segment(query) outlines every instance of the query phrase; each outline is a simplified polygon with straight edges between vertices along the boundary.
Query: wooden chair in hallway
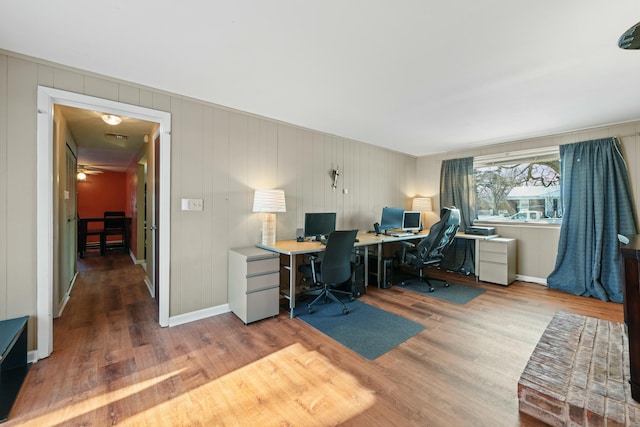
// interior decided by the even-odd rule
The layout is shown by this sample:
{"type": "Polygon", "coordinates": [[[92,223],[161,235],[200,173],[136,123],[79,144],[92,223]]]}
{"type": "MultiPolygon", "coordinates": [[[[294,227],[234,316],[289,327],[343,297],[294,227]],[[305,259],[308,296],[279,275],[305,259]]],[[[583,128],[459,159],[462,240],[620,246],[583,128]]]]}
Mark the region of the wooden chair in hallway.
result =
{"type": "Polygon", "coordinates": [[[78,240],[78,257],[83,258],[85,253],[88,247],[87,242],[88,236],[98,236],[99,240],[100,250],[101,255],[104,255],[105,236],[103,227],[101,226],[93,225],[90,229],[88,221],[81,219],[78,214],[77,230],[78,240]]]}
{"type": "Polygon", "coordinates": [[[108,250],[120,250],[126,253],[129,248],[128,230],[126,217],[124,212],[118,211],[104,211],[104,237],[103,242],[101,245],[101,252],[106,254],[108,250]],[[121,238],[116,240],[109,240],[109,236],[118,236],[121,238]]]}

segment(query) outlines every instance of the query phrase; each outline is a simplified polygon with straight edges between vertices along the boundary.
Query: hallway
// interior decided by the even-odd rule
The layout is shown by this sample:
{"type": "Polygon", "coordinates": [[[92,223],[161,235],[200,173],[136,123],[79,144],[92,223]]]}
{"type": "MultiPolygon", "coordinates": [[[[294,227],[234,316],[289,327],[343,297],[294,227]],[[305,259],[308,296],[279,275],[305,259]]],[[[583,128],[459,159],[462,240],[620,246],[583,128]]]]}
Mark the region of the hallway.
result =
{"type": "MultiPolygon", "coordinates": [[[[157,308],[144,282],[145,271],[138,265],[134,265],[127,254],[115,254],[100,256],[94,251],[90,251],[84,258],[78,260],[79,273],[71,293],[71,298],[61,317],[54,320],[54,350],[51,356],[35,363],[32,367],[22,392],[14,407],[13,414],[26,414],[28,419],[35,417],[34,424],[45,425],[61,422],[82,425],[90,418],[99,425],[111,424],[119,412],[118,404],[104,405],[102,397],[106,393],[126,385],[123,379],[135,371],[143,353],[155,353],[163,347],[162,340],[154,333],[159,330],[157,308]],[[69,411],[79,414],[68,419],[69,411]],[[51,417],[51,410],[59,416],[51,417]],[[39,414],[49,414],[39,419],[39,414]],[[89,406],[80,402],[92,402],[89,406]]],[[[14,415],[9,419],[17,421],[23,417],[14,415]]]]}

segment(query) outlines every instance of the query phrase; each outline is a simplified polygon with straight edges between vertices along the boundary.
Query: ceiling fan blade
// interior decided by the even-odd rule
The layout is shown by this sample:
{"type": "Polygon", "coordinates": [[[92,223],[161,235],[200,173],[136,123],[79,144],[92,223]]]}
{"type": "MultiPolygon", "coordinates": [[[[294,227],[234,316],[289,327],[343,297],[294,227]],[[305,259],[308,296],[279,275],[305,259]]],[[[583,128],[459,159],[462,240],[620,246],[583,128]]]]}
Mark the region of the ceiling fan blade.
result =
{"type": "Polygon", "coordinates": [[[627,30],[620,38],[618,42],[618,46],[623,49],[640,49],[640,22],[639,22],[627,30]]]}

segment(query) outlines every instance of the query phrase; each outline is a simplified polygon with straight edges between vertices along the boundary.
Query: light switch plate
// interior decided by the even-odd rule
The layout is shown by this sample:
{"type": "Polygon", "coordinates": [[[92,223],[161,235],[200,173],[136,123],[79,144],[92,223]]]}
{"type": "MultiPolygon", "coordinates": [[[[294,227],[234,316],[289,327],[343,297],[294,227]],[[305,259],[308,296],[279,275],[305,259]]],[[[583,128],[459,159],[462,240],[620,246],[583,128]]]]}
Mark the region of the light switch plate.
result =
{"type": "Polygon", "coordinates": [[[181,210],[184,211],[202,211],[203,209],[203,199],[181,199],[181,210]]]}

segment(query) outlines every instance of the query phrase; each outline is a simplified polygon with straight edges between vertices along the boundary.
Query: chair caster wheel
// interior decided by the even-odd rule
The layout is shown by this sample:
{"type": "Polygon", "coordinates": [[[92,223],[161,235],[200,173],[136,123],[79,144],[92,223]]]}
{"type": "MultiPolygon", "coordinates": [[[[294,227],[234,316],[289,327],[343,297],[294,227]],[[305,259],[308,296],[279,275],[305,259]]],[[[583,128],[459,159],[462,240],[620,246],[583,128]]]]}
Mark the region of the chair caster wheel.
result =
{"type": "Polygon", "coordinates": [[[431,287],[429,288],[429,292],[434,292],[435,290],[435,288],[431,287]]]}
{"type": "Polygon", "coordinates": [[[445,282],[444,285],[444,287],[448,287],[451,285],[447,282],[445,282]]]}
{"type": "Polygon", "coordinates": [[[349,313],[349,310],[346,308],[343,309],[343,314],[346,315],[349,313]]]}
{"type": "Polygon", "coordinates": [[[350,302],[353,302],[355,299],[352,295],[350,298],[350,302]]]}
{"type": "Polygon", "coordinates": [[[312,308],[308,308],[308,314],[312,314],[314,311],[312,308]]]}

